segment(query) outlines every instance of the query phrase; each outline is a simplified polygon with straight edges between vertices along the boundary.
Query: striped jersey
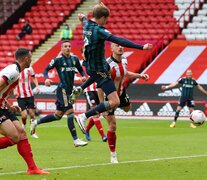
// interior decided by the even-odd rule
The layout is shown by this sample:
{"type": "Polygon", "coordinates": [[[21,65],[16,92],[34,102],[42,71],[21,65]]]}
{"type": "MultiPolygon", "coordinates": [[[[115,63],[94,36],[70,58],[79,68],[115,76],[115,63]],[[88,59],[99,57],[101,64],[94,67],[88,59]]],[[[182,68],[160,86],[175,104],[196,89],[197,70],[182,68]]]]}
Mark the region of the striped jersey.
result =
{"type": "Polygon", "coordinates": [[[123,59],[119,62],[114,58],[112,56],[108,58],[107,61],[110,66],[111,70],[111,77],[114,82],[115,86],[117,90],[118,95],[120,96],[122,93],[124,89],[124,78],[127,73],[127,59],[124,57],[121,58],[123,59]]]}
{"type": "Polygon", "coordinates": [[[18,87],[17,85],[18,98],[25,98],[33,96],[33,94],[31,86],[30,77],[33,76],[34,78],[35,74],[34,71],[32,67],[28,67],[30,68],[26,68],[20,73],[18,87]]]}
{"type": "Polygon", "coordinates": [[[112,35],[108,30],[103,27],[98,25],[96,22],[89,20],[87,21],[84,17],[83,22],[83,28],[84,44],[85,50],[84,52],[86,60],[88,64],[87,69],[88,72],[103,72],[108,71],[104,68],[106,68],[106,64],[105,51],[105,40],[106,40],[112,35]]]}
{"type": "Polygon", "coordinates": [[[18,85],[18,81],[21,69],[19,65],[20,64],[14,63],[16,64],[9,65],[3,69],[0,73],[0,75],[4,80],[7,84],[7,85],[0,93],[0,108],[3,109],[7,109],[7,99],[14,88],[18,85]]]}
{"type": "Polygon", "coordinates": [[[178,81],[180,85],[181,83],[182,89],[181,97],[184,98],[189,99],[193,99],[193,93],[194,87],[198,85],[198,83],[196,82],[197,81],[191,78],[189,78],[183,77],[185,78],[180,78],[178,81]]]}
{"type": "MultiPolygon", "coordinates": [[[[91,85],[84,89],[84,92],[97,91],[96,85],[97,86],[95,82],[91,84],[91,85]]],[[[84,61],[85,60],[81,61],[81,64],[84,71],[86,75],[86,79],[87,78],[89,77],[86,70],[86,66],[84,62],[84,61]]]]}

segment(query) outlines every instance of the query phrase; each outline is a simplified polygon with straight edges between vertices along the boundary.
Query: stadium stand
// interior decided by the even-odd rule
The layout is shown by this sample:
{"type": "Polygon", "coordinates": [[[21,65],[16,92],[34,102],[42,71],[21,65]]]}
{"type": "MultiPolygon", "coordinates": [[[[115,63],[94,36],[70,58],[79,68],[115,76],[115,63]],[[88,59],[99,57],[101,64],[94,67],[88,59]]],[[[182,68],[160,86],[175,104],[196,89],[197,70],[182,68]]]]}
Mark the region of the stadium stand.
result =
{"type": "Polygon", "coordinates": [[[1,0],[0,3],[0,25],[2,25],[16,10],[27,0],[1,0]]]}
{"type": "MultiPolygon", "coordinates": [[[[130,1],[126,0],[118,1],[120,0],[109,1],[111,0],[103,0],[102,2],[108,6],[111,11],[111,14],[106,27],[108,29],[113,33],[131,40],[157,40],[161,38],[165,32],[168,34],[167,39],[173,39],[178,31],[178,26],[176,20],[173,16],[173,12],[178,8],[174,3],[174,0],[158,0],[154,1],[146,0],[142,0],[138,1],[134,0],[130,1]],[[170,31],[167,29],[171,29],[170,31]]],[[[74,32],[75,39],[82,39],[82,26],[79,24],[74,32]]]]}
{"type": "Polygon", "coordinates": [[[192,22],[188,24],[187,28],[183,29],[182,33],[185,35],[186,39],[193,40],[197,39],[198,40],[207,40],[207,3],[205,3],[204,5],[203,3],[202,9],[199,10],[197,14],[197,16],[195,16],[192,18],[192,22]]]}
{"type": "Polygon", "coordinates": [[[19,20],[18,24],[14,24],[12,28],[12,29],[7,30],[6,34],[0,35],[0,57],[2,62],[5,62],[0,64],[0,68],[4,67],[7,63],[13,62],[13,53],[18,47],[23,46],[28,48],[32,50],[37,47],[50,36],[57,27],[63,22],[64,18],[70,15],[70,13],[76,9],[78,4],[82,2],[79,0],[62,1],[56,0],[47,1],[43,0],[38,0],[37,4],[32,7],[31,11],[27,12],[26,11],[25,17],[19,19],[19,20]],[[25,20],[29,20],[33,28],[33,32],[29,35],[24,37],[21,41],[16,41],[16,36],[20,31],[25,21],[25,20]]]}

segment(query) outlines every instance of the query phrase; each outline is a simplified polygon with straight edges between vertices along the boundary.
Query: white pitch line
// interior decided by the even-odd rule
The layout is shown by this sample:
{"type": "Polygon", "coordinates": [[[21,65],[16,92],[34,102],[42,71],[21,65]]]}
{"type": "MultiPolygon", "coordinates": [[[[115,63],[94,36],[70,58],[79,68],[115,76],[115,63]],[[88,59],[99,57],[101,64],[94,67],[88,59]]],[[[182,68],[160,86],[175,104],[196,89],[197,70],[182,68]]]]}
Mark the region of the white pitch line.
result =
{"type": "MultiPolygon", "coordinates": [[[[44,170],[52,171],[55,170],[72,169],[83,168],[93,167],[102,166],[115,165],[124,164],[135,163],[150,162],[161,161],[168,160],[185,159],[198,158],[203,157],[207,157],[207,154],[202,154],[204,155],[199,155],[183,156],[171,157],[161,158],[157,158],[141,160],[125,161],[120,162],[117,164],[108,163],[96,164],[81,165],[71,166],[60,167],[52,168],[45,168],[44,170]]],[[[10,172],[0,173],[0,176],[7,175],[18,174],[25,173],[25,171],[18,171],[14,172],[10,172]]]]}

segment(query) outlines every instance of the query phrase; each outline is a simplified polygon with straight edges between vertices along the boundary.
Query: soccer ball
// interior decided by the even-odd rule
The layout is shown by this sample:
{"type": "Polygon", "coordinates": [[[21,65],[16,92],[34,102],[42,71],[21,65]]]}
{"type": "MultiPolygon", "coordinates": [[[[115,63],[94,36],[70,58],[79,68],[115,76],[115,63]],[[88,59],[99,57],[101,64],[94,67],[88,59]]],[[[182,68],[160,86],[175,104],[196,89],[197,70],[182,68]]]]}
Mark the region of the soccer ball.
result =
{"type": "Polygon", "coordinates": [[[202,125],[205,121],[206,117],[204,113],[200,110],[195,110],[191,113],[190,118],[190,119],[194,125],[198,126],[202,125]]]}

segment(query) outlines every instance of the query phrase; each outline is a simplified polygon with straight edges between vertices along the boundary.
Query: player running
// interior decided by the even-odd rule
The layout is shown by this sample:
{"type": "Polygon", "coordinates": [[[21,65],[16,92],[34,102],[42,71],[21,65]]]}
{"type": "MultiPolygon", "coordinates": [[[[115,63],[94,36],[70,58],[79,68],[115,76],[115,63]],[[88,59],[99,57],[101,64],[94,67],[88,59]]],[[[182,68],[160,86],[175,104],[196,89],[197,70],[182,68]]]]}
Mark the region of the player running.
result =
{"type": "MultiPolygon", "coordinates": [[[[109,64],[111,71],[111,77],[115,84],[119,98],[120,102],[120,105],[118,106],[126,112],[130,111],[131,105],[131,104],[129,100],[129,96],[128,96],[124,87],[124,79],[125,77],[132,78],[134,79],[139,78],[143,79],[147,81],[150,77],[146,74],[140,74],[131,72],[127,70],[127,59],[123,56],[124,50],[124,48],[117,44],[113,43],[111,44],[112,54],[107,60],[108,65],[109,64]]],[[[108,113],[104,113],[104,117],[107,119],[108,123],[109,126],[107,135],[109,148],[110,148],[111,156],[111,163],[118,163],[117,155],[116,150],[116,118],[114,114],[115,110],[115,108],[113,109],[108,111],[108,113]]],[[[101,101],[103,101],[103,97],[102,95],[101,101]]]]}
{"type": "Polygon", "coordinates": [[[85,126],[85,121],[90,117],[103,112],[107,111],[107,110],[116,108],[120,103],[119,99],[114,83],[110,77],[108,71],[109,69],[105,57],[105,51],[104,49],[105,45],[105,41],[110,41],[125,47],[133,48],[143,50],[147,50],[152,48],[152,44],[146,44],[143,46],[132,42],[123,38],[115,36],[116,35],[111,34],[108,30],[103,27],[106,23],[110,13],[108,8],[102,2],[94,7],[93,12],[93,18],[87,21],[85,16],[82,14],[78,15],[81,22],[83,23],[84,29],[83,33],[84,37],[84,42],[85,52],[84,52],[87,64],[87,73],[91,76],[88,80],[79,87],[74,89],[72,94],[70,98],[70,102],[74,102],[84,89],[94,82],[96,82],[98,88],[101,88],[106,95],[108,100],[101,103],[94,108],[90,109],[90,110],[83,114],[78,115],[76,119],[83,133],[87,132],[86,131],[85,126]]]}
{"type": "MultiPolygon", "coordinates": [[[[187,105],[190,111],[190,113],[194,110],[195,102],[194,103],[193,93],[194,87],[197,87],[198,89],[199,90],[207,95],[207,91],[200,85],[198,84],[196,80],[192,78],[192,72],[190,69],[186,71],[186,77],[181,78],[177,81],[172,83],[169,85],[165,86],[161,86],[162,91],[163,90],[167,90],[175,87],[179,85],[183,86],[182,87],[181,97],[180,97],[179,101],[175,114],[173,123],[171,123],[170,127],[173,128],[177,127],[176,126],[176,122],[179,116],[179,114],[182,109],[185,105],[187,105]]],[[[191,128],[196,128],[196,127],[192,122],[190,125],[191,128]]]]}
{"type": "MultiPolygon", "coordinates": [[[[14,94],[17,99],[18,105],[21,109],[21,112],[22,126],[25,130],[26,128],[26,122],[27,116],[29,113],[30,119],[30,121],[34,121],[35,117],[35,110],[34,97],[33,92],[31,86],[30,77],[31,77],[36,87],[36,93],[39,93],[40,91],[37,78],[35,77],[35,73],[33,68],[31,67],[27,68],[25,68],[21,73],[19,78],[19,82],[17,86],[18,87],[14,89],[14,94]]],[[[35,133],[31,135],[34,138],[38,138],[38,137],[35,133]]]]}
{"type": "Polygon", "coordinates": [[[11,65],[9,65],[3,69],[0,73],[0,133],[5,137],[0,137],[0,149],[3,149],[13,145],[17,144],[17,149],[19,153],[23,158],[27,164],[28,167],[27,174],[49,174],[49,173],[37,167],[34,161],[31,147],[28,141],[28,139],[25,131],[12,111],[20,112],[21,111],[20,107],[16,106],[10,106],[7,101],[7,99],[10,94],[18,84],[18,80],[21,72],[22,71],[30,66],[31,60],[32,55],[29,49],[23,48],[19,48],[15,53],[16,63],[11,65]]]}
{"type": "Polygon", "coordinates": [[[35,133],[36,126],[41,124],[44,123],[48,123],[54,121],[60,120],[65,113],[67,116],[67,121],[68,127],[74,140],[74,143],[75,147],[88,145],[87,144],[89,143],[83,141],[78,138],[75,126],[74,125],[74,112],[72,104],[68,103],[69,97],[72,91],[74,83],[74,76],[77,68],[82,77],[82,82],[86,80],[85,74],[80,64],[79,60],[77,56],[71,55],[70,51],[71,49],[71,45],[69,41],[66,40],[62,42],[61,48],[62,54],[59,56],[53,59],[45,69],[44,71],[45,85],[50,87],[52,80],[49,79],[48,75],[48,71],[54,68],[56,68],[57,72],[60,79],[60,83],[58,85],[56,92],[57,99],[56,102],[56,110],[54,114],[50,114],[44,117],[39,120],[36,120],[32,121],[31,126],[31,134],[35,133]]]}
{"type": "MultiPolygon", "coordinates": [[[[90,109],[94,107],[100,103],[98,95],[98,91],[96,87],[96,83],[95,82],[89,86],[85,89],[84,88],[84,93],[87,103],[87,108],[90,109]]],[[[91,128],[95,125],[101,137],[103,142],[105,142],[107,141],[107,137],[104,133],[103,127],[100,119],[100,115],[99,114],[92,117],[90,117],[88,124],[86,128],[86,139],[89,141],[91,141],[90,133],[89,133],[91,128]]],[[[83,59],[81,62],[82,64],[82,66],[88,78],[87,71],[86,73],[85,61],[84,52],[84,48],[85,47],[81,48],[81,51],[83,59]]]]}

